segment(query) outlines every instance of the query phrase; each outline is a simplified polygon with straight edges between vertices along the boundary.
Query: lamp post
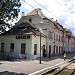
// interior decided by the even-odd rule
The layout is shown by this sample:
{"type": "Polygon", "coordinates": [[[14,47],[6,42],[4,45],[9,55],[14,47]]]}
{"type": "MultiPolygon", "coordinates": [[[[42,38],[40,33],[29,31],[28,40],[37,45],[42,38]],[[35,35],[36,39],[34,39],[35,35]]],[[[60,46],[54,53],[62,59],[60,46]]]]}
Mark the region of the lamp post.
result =
{"type": "Polygon", "coordinates": [[[41,65],[41,34],[43,34],[43,31],[41,30],[48,30],[46,29],[40,29],[42,28],[39,29],[40,33],[40,58],[39,62],[41,65]]]}
{"type": "Polygon", "coordinates": [[[40,34],[40,65],[41,63],[41,32],[40,34]]]}
{"type": "Polygon", "coordinates": [[[40,33],[40,60],[39,61],[41,65],[41,33],[43,33],[43,32],[41,28],[39,29],[40,33]]]}

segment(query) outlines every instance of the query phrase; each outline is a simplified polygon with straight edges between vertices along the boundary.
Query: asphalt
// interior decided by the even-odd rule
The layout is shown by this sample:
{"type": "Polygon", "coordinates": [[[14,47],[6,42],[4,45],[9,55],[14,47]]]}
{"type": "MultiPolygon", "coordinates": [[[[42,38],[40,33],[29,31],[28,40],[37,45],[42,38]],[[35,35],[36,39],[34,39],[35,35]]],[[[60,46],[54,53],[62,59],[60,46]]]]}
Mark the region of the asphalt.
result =
{"type": "Polygon", "coordinates": [[[75,57],[75,53],[74,53],[67,55],[67,57],[66,61],[64,61],[63,56],[63,55],[51,57],[52,58],[42,58],[41,62],[42,62],[40,65],[39,59],[33,60],[27,59],[23,60],[11,61],[0,61],[0,75],[4,74],[2,75],[6,74],[4,75],[31,75],[40,71],[41,70],[45,69],[49,67],[55,66],[56,65],[67,61],[75,57]]]}

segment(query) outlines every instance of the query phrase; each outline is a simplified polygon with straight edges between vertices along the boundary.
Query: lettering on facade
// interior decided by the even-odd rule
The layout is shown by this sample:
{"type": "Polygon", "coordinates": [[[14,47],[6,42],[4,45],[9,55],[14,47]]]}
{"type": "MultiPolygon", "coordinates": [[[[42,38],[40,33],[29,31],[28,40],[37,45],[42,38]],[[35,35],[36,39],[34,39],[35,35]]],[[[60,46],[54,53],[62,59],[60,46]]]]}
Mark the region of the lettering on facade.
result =
{"type": "Polygon", "coordinates": [[[30,36],[28,35],[18,35],[17,34],[16,39],[30,39],[30,36]]]}

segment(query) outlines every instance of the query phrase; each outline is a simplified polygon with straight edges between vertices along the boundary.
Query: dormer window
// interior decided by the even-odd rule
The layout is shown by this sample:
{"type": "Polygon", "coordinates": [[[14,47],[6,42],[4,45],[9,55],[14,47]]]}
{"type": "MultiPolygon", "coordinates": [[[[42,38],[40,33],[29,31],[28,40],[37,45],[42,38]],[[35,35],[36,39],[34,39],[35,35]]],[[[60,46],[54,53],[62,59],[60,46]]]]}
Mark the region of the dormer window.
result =
{"type": "Polygon", "coordinates": [[[30,22],[32,22],[32,19],[29,19],[30,22]]]}

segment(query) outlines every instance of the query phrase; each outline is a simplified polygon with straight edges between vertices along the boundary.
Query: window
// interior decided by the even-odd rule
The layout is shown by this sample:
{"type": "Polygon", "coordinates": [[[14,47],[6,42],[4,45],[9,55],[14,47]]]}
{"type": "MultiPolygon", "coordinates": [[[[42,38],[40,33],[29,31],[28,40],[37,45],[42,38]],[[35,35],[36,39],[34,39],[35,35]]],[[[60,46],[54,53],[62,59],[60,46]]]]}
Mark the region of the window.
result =
{"type": "Polygon", "coordinates": [[[45,50],[45,45],[43,45],[42,48],[42,50],[45,50]]]}
{"type": "Polygon", "coordinates": [[[53,54],[55,55],[56,46],[54,44],[54,49],[53,54]]]}
{"type": "Polygon", "coordinates": [[[14,43],[10,43],[10,52],[14,52],[14,43]]]}
{"type": "Polygon", "coordinates": [[[61,53],[61,50],[59,45],[59,53],[61,53]]]}
{"type": "Polygon", "coordinates": [[[65,37],[61,36],[61,40],[63,43],[64,38],[65,37]]]}
{"type": "Polygon", "coordinates": [[[51,54],[51,45],[49,45],[49,58],[51,54]]]}
{"type": "Polygon", "coordinates": [[[25,42],[24,44],[23,42],[21,45],[21,54],[25,54],[26,46],[25,42]]]}
{"type": "Polygon", "coordinates": [[[30,36],[27,36],[27,39],[30,39],[30,36]]]}
{"type": "Polygon", "coordinates": [[[58,53],[58,46],[56,46],[56,53],[58,53]]]}
{"type": "Polygon", "coordinates": [[[59,42],[60,40],[60,35],[59,37],[59,42]]]}
{"type": "Polygon", "coordinates": [[[1,52],[4,52],[4,45],[6,44],[2,43],[1,44],[1,52]]]}
{"type": "Polygon", "coordinates": [[[54,41],[55,39],[55,32],[54,34],[54,41]]]}
{"type": "Polygon", "coordinates": [[[52,39],[52,33],[53,32],[49,31],[49,38],[52,39]]]}
{"type": "Polygon", "coordinates": [[[58,40],[58,35],[56,35],[56,40],[58,40]]]}
{"type": "Polygon", "coordinates": [[[32,19],[29,19],[30,22],[32,22],[32,19]]]}
{"type": "Polygon", "coordinates": [[[37,55],[37,44],[34,44],[34,55],[37,55]]]}

